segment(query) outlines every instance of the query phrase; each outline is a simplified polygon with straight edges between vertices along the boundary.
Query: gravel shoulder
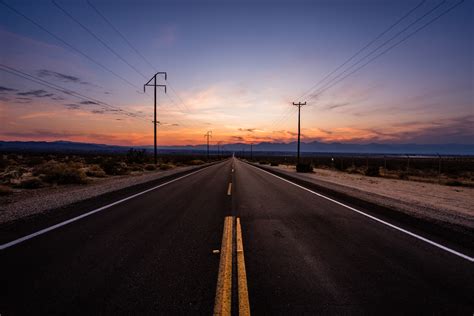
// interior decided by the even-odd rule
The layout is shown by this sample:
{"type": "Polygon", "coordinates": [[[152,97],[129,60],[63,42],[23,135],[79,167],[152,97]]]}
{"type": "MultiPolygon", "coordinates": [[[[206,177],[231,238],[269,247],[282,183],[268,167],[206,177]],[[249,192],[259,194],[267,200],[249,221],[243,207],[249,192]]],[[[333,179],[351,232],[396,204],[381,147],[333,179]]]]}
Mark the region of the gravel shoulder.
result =
{"type": "Polygon", "coordinates": [[[474,188],[462,187],[453,187],[435,184],[364,176],[323,169],[317,169],[312,173],[296,173],[294,166],[281,165],[277,167],[265,167],[314,184],[326,187],[331,190],[361,199],[369,202],[405,213],[415,217],[433,221],[439,221],[464,227],[470,229],[474,229],[474,188]]]}
{"type": "Polygon", "coordinates": [[[0,224],[12,222],[16,220],[43,213],[50,210],[60,208],[68,205],[74,203],[126,188],[132,186],[156,180],[179,173],[189,171],[204,166],[192,166],[178,167],[164,171],[151,171],[144,173],[110,177],[111,178],[96,179],[85,185],[69,185],[52,187],[30,190],[20,190],[11,195],[0,197],[0,224]]]}

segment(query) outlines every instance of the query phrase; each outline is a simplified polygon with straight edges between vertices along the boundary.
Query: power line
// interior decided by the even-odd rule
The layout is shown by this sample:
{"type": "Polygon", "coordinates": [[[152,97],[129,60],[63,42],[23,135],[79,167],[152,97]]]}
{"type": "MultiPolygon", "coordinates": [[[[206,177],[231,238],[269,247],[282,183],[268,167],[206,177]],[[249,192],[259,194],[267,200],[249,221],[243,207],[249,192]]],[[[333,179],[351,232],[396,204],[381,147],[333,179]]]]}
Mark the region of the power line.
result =
{"type": "Polygon", "coordinates": [[[137,73],[145,79],[146,79],[146,76],[142,73],[134,66],[131,64],[126,60],[118,53],[103,40],[97,35],[82,23],[66,10],[57,3],[56,1],[52,0],[51,2],[67,16],[87,32],[92,36],[111,52],[113,54],[122,61],[126,64],[137,73]]]}
{"type": "Polygon", "coordinates": [[[103,107],[112,109],[116,111],[124,114],[127,116],[143,120],[144,122],[149,122],[140,116],[136,113],[131,112],[97,99],[87,96],[76,91],[71,90],[60,86],[27,73],[22,71],[6,65],[0,64],[0,70],[21,77],[25,79],[47,87],[65,94],[71,96],[78,98],[82,100],[92,102],[103,107]]]}
{"type": "Polygon", "coordinates": [[[432,13],[447,1],[443,0],[443,1],[421,16],[393,36],[389,39],[384,42],[353,64],[340,73],[335,77],[333,78],[322,87],[319,89],[325,89],[326,86],[331,85],[331,83],[338,79],[353,68],[354,67],[361,63],[363,60],[372,55],[380,49],[392,41],[400,35],[409,29],[414,25],[432,13]]]}
{"type": "Polygon", "coordinates": [[[335,82],[331,83],[329,86],[325,86],[320,89],[316,94],[320,94],[325,91],[337,84],[374,61],[394,48],[408,39],[440,18],[444,15],[448,13],[458,6],[464,2],[464,0],[461,1],[455,4],[435,17],[406,36],[383,51],[377,55],[373,57],[363,64],[346,75],[335,82]]]}
{"type": "Polygon", "coordinates": [[[289,108],[287,107],[285,111],[278,117],[273,122],[269,127],[270,130],[274,130],[275,129],[285,122],[286,119],[291,115],[295,113],[296,113],[294,108],[289,108]]]}
{"type": "Polygon", "coordinates": [[[180,102],[183,106],[186,111],[190,113],[191,112],[188,107],[181,98],[177,92],[173,87],[170,82],[169,85],[171,89],[174,93],[180,102]]]}
{"type": "Polygon", "coordinates": [[[363,51],[369,47],[384,35],[387,33],[400,23],[409,16],[427,1],[423,0],[419,3],[400,18],[394,23],[361,48],[349,58],[324,77],[299,97],[297,98],[298,100],[304,97],[313,90],[319,85],[336,72],[356,57],[363,51]]]}
{"type": "MultiPolygon", "coordinates": [[[[110,20],[106,18],[104,14],[103,14],[88,0],[87,1],[88,5],[115,31],[133,51],[146,63],[157,72],[157,68],[146,58],[140,52],[125,36],[124,34],[119,31],[117,27],[114,26],[110,20]]],[[[167,84],[179,100],[180,105],[176,104],[173,99],[172,103],[176,105],[174,106],[181,107],[181,105],[183,110],[189,113],[191,112],[189,108],[182,99],[169,81],[167,84]]],[[[172,99],[171,98],[168,94],[168,98],[172,99]]]]}
{"type": "Polygon", "coordinates": [[[40,24],[30,18],[18,10],[9,5],[2,0],[0,0],[2,4],[17,14],[21,16],[40,29],[47,33],[54,38],[69,48],[87,59],[103,69],[104,70],[110,73],[124,82],[136,89],[140,88],[126,79],[107,67],[80,50],[67,42],[60,37],[56,35],[40,24]]]}
{"type": "Polygon", "coordinates": [[[136,54],[142,58],[145,62],[146,63],[157,72],[157,69],[141,54],[139,50],[134,47],[127,39],[110,21],[88,0],[87,1],[88,5],[109,25],[127,44],[136,54]]]}

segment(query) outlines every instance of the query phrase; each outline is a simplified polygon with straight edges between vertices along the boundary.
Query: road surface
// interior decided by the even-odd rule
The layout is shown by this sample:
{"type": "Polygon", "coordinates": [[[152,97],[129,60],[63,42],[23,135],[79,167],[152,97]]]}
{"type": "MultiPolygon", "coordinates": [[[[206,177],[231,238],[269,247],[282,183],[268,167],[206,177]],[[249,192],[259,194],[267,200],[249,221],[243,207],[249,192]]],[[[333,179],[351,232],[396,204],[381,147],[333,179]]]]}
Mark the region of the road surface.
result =
{"type": "Polygon", "coordinates": [[[274,176],[237,159],[229,159],[133,197],[112,205],[108,201],[105,208],[68,222],[43,223],[36,231],[60,224],[51,230],[3,245],[0,254],[2,285],[0,315],[34,314],[211,314],[216,311],[218,283],[225,279],[225,251],[235,253],[229,258],[230,305],[234,315],[239,309],[241,279],[245,283],[251,313],[256,314],[385,314],[412,313],[462,314],[471,315],[474,311],[474,266],[471,255],[464,252],[457,255],[437,241],[435,245],[407,233],[385,224],[274,176]],[[226,217],[231,228],[229,250],[224,247],[225,236],[224,223],[226,217]],[[243,250],[239,246],[236,218],[240,219],[243,250]],[[245,262],[246,277],[237,266],[237,262],[245,262]]]}

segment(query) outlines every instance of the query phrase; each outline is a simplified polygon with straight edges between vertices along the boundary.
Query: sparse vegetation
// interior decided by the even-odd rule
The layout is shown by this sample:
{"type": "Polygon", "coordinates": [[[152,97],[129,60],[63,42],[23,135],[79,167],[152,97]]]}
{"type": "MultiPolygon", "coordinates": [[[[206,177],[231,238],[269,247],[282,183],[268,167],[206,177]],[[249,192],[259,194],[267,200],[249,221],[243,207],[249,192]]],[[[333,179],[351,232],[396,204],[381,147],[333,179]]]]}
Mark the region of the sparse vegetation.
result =
{"type": "Polygon", "coordinates": [[[9,195],[13,193],[13,190],[9,187],[5,185],[0,185],[0,196],[4,196],[9,195]]]}
{"type": "Polygon", "coordinates": [[[376,177],[380,176],[380,172],[379,167],[375,166],[368,166],[370,167],[366,168],[365,173],[366,176],[375,177],[376,177]]]}
{"type": "Polygon", "coordinates": [[[153,164],[149,164],[145,165],[144,169],[148,171],[151,171],[156,170],[156,166],[153,164]]]}
{"type": "Polygon", "coordinates": [[[107,175],[124,175],[128,173],[129,171],[126,163],[122,161],[118,161],[112,158],[108,158],[103,161],[100,165],[100,166],[104,171],[107,175]]]}
{"type": "Polygon", "coordinates": [[[191,160],[186,164],[191,165],[201,165],[205,163],[203,160],[195,159],[193,160],[191,160]]]}
{"type": "MultiPolygon", "coordinates": [[[[369,176],[422,182],[435,183],[452,186],[463,186],[474,187],[474,157],[470,156],[458,156],[446,157],[430,156],[382,155],[347,155],[343,154],[335,155],[331,155],[317,154],[319,155],[309,156],[305,155],[301,157],[301,162],[305,164],[310,164],[316,169],[326,169],[369,176]]],[[[290,165],[296,167],[296,157],[292,155],[281,156],[275,155],[266,155],[254,153],[254,160],[260,164],[276,166],[281,165],[290,165]]]]}
{"type": "Polygon", "coordinates": [[[302,173],[308,173],[313,172],[313,167],[311,163],[298,163],[296,166],[296,171],[302,173]]]}
{"type": "Polygon", "coordinates": [[[28,190],[60,185],[85,184],[103,178],[163,170],[168,170],[180,166],[197,166],[205,163],[205,155],[182,155],[160,155],[158,165],[153,164],[153,156],[142,150],[130,149],[127,153],[105,154],[85,154],[31,153],[6,153],[0,154],[0,195],[5,196],[13,193],[18,190],[28,190]]]}
{"type": "Polygon", "coordinates": [[[160,170],[168,170],[173,168],[173,165],[172,165],[168,163],[162,163],[164,164],[160,164],[159,167],[160,170]]]}
{"type": "Polygon", "coordinates": [[[20,188],[27,189],[34,189],[42,187],[44,184],[42,180],[38,177],[31,177],[20,181],[18,184],[19,189],[20,188]]]}
{"type": "Polygon", "coordinates": [[[85,173],[82,169],[82,164],[78,163],[60,163],[52,161],[44,164],[35,170],[35,174],[39,176],[44,182],[55,184],[85,184],[87,181],[87,177],[85,173]]]}
{"type": "Polygon", "coordinates": [[[90,166],[86,168],[86,174],[88,177],[101,178],[106,177],[106,173],[105,172],[99,165],[95,164],[94,165],[90,165],[90,166]]]}

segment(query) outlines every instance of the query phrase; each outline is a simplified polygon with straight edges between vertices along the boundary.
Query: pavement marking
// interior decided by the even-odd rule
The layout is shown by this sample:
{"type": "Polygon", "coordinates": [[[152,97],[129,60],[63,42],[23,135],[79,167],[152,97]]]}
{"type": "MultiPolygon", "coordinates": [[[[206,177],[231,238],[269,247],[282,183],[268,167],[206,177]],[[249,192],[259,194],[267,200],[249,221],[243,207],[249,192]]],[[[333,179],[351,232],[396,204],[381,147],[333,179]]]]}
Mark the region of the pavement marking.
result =
{"type": "Polygon", "coordinates": [[[230,182],[228,187],[227,194],[228,195],[230,196],[232,191],[232,182],[230,182]]]}
{"type": "Polygon", "coordinates": [[[213,165],[206,167],[190,173],[167,182],[130,196],[109,204],[96,209],[78,216],[54,225],[30,234],[9,242],[0,245],[0,250],[3,250],[13,246],[56,229],[76,221],[94,214],[126,201],[134,198],[167,185],[200,172],[215,165],[213,165]]]}
{"type": "Polygon", "coordinates": [[[232,261],[233,227],[234,218],[230,216],[225,217],[224,226],[221,249],[219,268],[214,309],[214,315],[231,315],[232,278],[232,261]]]}
{"type": "Polygon", "coordinates": [[[248,293],[247,281],[245,265],[243,245],[240,218],[236,217],[236,239],[237,243],[236,247],[237,253],[236,252],[237,260],[237,276],[238,288],[239,310],[239,315],[250,315],[250,309],[248,293]]]}
{"type": "Polygon", "coordinates": [[[462,258],[471,262],[474,262],[474,258],[462,253],[421,236],[402,228],[373,216],[333,199],[311,190],[267,171],[249,164],[251,166],[261,171],[273,176],[277,178],[318,196],[325,199],[335,203],[357,213],[358,213],[371,219],[394,229],[418,239],[438,248],[462,258]]]}

